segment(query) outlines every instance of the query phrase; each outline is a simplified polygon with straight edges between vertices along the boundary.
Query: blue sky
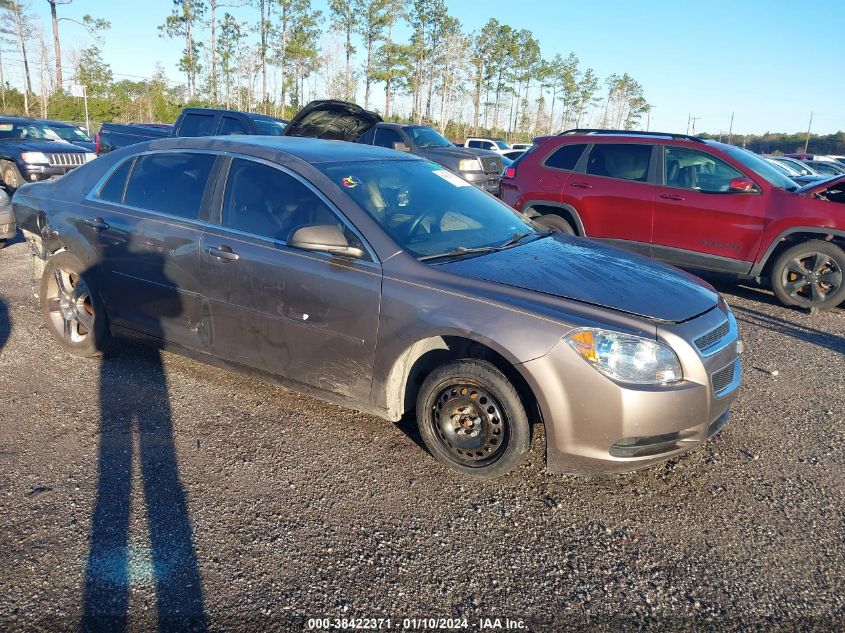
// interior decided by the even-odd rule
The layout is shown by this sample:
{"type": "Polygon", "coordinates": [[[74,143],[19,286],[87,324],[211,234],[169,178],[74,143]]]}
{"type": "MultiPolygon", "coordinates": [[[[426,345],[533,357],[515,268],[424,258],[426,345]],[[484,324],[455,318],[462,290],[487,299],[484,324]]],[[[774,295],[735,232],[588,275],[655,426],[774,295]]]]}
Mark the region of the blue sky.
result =
{"type": "MultiPolygon", "coordinates": [[[[823,134],[845,129],[845,82],[841,80],[845,51],[842,26],[845,21],[845,0],[813,0],[797,3],[793,0],[708,0],[704,3],[673,0],[606,0],[602,2],[575,2],[567,0],[446,0],[451,13],[460,19],[465,30],[479,29],[492,15],[514,27],[532,30],[546,57],[575,51],[584,65],[592,67],[600,76],[628,72],[643,85],[647,99],[654,105],[650,128],[685,132],[690,113],[697,118],[696,132],[726,132],[735,111],[734,132],[804,131],[813,110],[813,131],[823,134]]],[[[111,20],[112,29],[104,34],[103,53],[116,75],[150,76],[157,61],[163,62],[168,76],[176,82],[183,79],[176,66],[181,43],[159,38],[157,28],[173,6],[170,0],[76,0],[59,10],[69,17],[79,18],[86,13],[111,20]]],[[[66,46],[87,46],[86,33],[67,21],[60,26],[66,46]]],[[[48,2],[32,0],[32,7],[49,33],[48,2]]],[[[233,11],[244,20],[257,21],[257,11],[246,8],[233,11]]],[[[313,0],[313,7],[325,10],[326,0],[313,0]]]]}

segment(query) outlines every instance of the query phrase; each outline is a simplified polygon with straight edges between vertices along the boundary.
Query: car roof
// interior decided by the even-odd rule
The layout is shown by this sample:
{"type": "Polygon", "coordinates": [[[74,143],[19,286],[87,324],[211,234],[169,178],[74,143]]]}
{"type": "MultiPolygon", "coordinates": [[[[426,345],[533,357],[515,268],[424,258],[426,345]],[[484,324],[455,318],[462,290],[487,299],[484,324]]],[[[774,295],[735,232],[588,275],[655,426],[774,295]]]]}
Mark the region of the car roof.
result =
{"type": "MultiPolygon", "coordinates": [[[[236,135],[232,136],[163,138],[145,143],[147,149],[201,149],[250,153],[257,151],[263,154],[269,152],[279,152],[300,159],[309,163],[319,163],[376,160],[422,160],[415,156],[381,147],[336,140],[325,140],[306,137],[236,135]]],[[[131,146],[141,148],[140,144],[131,146]]]]}
{"type": "Polygon", "coordinates": [[[23,123],[42,123],[44,121],[29,117],[23,117],[7,115],[5,116],[0,116],[0,122],[23,123]]]}

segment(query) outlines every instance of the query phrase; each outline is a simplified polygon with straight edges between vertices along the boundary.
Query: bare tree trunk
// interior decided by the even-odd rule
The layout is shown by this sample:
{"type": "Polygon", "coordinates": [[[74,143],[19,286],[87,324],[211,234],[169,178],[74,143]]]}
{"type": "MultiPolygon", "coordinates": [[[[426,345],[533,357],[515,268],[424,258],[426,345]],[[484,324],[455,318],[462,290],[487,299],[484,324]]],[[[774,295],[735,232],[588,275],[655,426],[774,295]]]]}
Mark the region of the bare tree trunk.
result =
{"type": "Polygon", "coordinates": [[[5,92],[5,80],[3,71],[2,54],[2,48],[0,48],[0,104],[4,108],[6,107],[5,92]]]}
{"type": "Polygon", "coordinates": [[[267,62],[266,58],[267,46],[267,27],[266,29],[267,18],[265,18],[265,12],[266,0],[260,0],[260,5],[261,21],[260,25],[261,45],[260,56],[261,60],[262,82],[262,104],[267,102],[267,62]]]}
{"type": "Polygon", "coordinates": [[[211,19],[210,30],[210,60],[211,64],[210,75],[210,84],[213,102],[216,104],[218,100],[217,62],[216,51],[216,13],[218,4],[217,0],[209,0],[211,12],[210,21],[211,19]]]}
{"type": "Polygon", "coordinates": [[[56,66],[55,71],[57,91],[61,92],[63,83],[62,72],[62,59],[58,23],[56,4],[56,0],[48,0],[50,6],[52,25],[56,66]]]}
{"type": "Polygon", "coordinates": [[[48,91],[48,85],[49,81],[48,74],[48,55],[46,45],[44,41],[43,34],[39,34],[39,46],[40,94],[40,102],[41,118],[47,119],[48,91]]]}

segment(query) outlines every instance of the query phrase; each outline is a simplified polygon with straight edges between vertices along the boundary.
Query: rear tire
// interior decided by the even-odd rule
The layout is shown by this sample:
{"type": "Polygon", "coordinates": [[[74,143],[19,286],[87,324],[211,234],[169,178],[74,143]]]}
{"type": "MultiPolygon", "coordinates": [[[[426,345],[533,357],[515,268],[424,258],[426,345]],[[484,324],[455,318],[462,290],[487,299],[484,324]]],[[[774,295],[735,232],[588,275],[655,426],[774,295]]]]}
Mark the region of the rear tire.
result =
{"type": "Polygon", "coordinates": [[[823,310],[832,308],[845,301],[845,252],[834,243],[818,240],[810,240],[795,245],[783,251],[773,265],[770,276],[772,289],[777,298],[785,305],[819,309],[823,310]]]}
{"type": "Polygon", "coordinates": [[[465,359],[448,363],[437,368],[428,375],[419,392],[416,405],[417,422],[422,439],[433,456],[446,465],[464,474],[482,478],[495,478],[511,471],[521,463],[530,447],[531,431],[525,410],[515,388],[501,372],[488,362],[472,359],[465,359]]]}
{"type": "Polygon", "coordinates": [[[0,169],[0,176],[6,188],[11,195],[14,191],[24,183],[23,178],[15,164],[6,160],[2,165],[2,169],[0,169]]]}
{"type": "Polygon", "coordinates": [[[47,262],[42,276],[40,288],[40,299],[44,320],[51,335],[62,348],[71,354],[82,357],[93,357],[101,354],[107,349],[110,342],[110,335],[105,310],[96,293],[93,276],[76,256],[68,252],[62,252],[50,258],[47,262]]]}
{"type": "Polygon", "coordinates": [[[569,235],[575,235],[575,231],[569,222],[561,216],[551,214],[547,214],[534,219],[534,222],[551,229],[569,235]]]}

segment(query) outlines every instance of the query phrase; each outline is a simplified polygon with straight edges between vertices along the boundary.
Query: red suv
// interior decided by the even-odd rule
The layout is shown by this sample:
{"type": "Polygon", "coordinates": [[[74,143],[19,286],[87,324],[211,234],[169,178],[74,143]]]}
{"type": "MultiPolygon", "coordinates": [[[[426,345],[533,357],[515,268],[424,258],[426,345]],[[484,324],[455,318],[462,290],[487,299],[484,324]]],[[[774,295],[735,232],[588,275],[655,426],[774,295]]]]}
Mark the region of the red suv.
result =
{"type": "Polygon", "coordinates": [[[782,304],[827,309],[845,301],[845,176],[801,187],[758,155],[737,147],[684,135],[624,131],[579,129],[537,139],[535,145],[506,171],[501,194],[504,201],[542,224],[561,231],[602,240],[684,267],[732,273],[739,277],[766,279],[782,304]]]}

